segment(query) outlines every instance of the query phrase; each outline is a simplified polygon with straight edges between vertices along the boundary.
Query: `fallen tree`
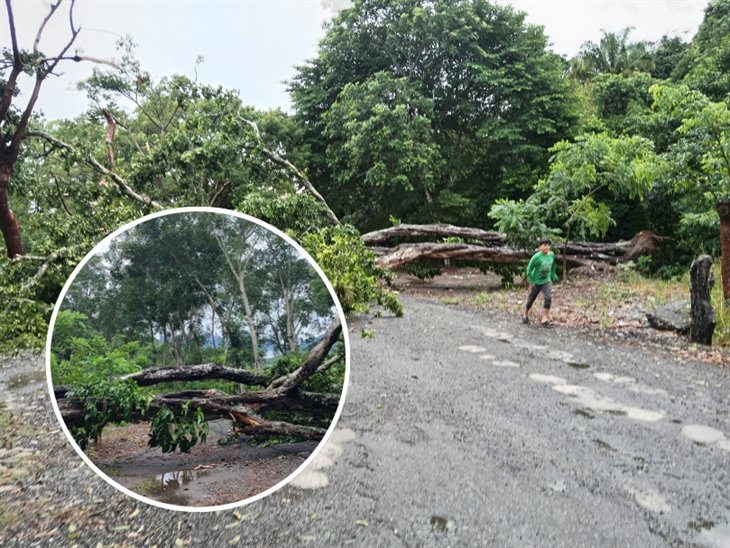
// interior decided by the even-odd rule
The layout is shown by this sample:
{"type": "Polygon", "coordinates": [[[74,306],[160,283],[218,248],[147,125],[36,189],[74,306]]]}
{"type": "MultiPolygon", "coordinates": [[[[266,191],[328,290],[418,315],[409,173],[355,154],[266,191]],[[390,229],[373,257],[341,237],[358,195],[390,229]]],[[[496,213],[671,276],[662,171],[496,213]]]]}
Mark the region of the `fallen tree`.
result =
{"type": "MultiPolygon", "coordinates": [[[[104,426],[111,422],[131,421],[135,422],[152,421],[155,429],[155,419],[166,409],[177,419],[190,422],[194,419],[189,410],[195,410],[197,421],[225,418],[233,420],[236,430],[248,435],[284,436],[317,441],[323,437],[340,401],[340,394],[314,392],[302,390],[303,383],[315,375],[324,373],[333,365],[343,359],[343,355],[327,356],[341,337],[342,325],[337,317],[331,323],[322,338],[310,351],[302,363],[295,369],[273,379],[250,371],[225,367],[215,364],[202,364],[148,369],[114,379],[112,386],[124,386],[124,401],[116,401],[113,395],[99,392],[98,387],[55,386],[54,392],[62,418],[82,448],[90,441],[98,439],[104,426]],[[136,399],[128,394],[136,394],[139,387],[199,380],[228,380],[246,387],[242,393],[230,394],[217,389],[180,391],[136,399]],[[284,412],[289,416],[300,415],[308,417],[305,424],[265,418],[263,414],[271,411],[284,412]]],[[[200,436],[193,430],[195,441],[200,436]]],[[[150,438],[160,435],[153,431],[150,438]]],[[[201,438],[208,433],[206,428],[201,438]]]]}
{"type": "MultiPolygon", "coordinates": [[[[362,235],[362,241],[377,255],[376,264],[384,268],[394,268],[419,259],[483,261],[500,264],[513,264],[526,262],[534,251],[522,250],[509,246],[503,233],[486,231],[479,229],[442,224],[430,225],[400,225],[362,235]],[[407,240],[434,236],[441,238],[460,238],[468,241],[462,243],[406,242],[400,243],[394,247],[383,247],[383,244],[397,240],[407,240]]],[[[651,253],[659,242],[668,239],[646,231],[641,231],[628,241],[600,243],[569,241],[567,246],[562,243],[553,244],[560,261],[564,257],[569,267],[594,266],[601,263],[613,265],[635,259],[642,255],[651,253]]]]}

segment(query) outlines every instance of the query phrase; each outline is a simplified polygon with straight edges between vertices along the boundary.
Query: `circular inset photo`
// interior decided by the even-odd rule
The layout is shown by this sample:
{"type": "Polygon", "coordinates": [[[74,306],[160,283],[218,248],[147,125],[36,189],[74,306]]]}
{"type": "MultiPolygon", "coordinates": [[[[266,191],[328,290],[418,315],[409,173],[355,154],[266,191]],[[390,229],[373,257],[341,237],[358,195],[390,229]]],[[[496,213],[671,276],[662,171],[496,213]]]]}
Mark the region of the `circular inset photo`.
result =
{"type": "Polygon", "coordinates": [[[333,430],[343,404],[349,371],[347,331],[344,316],[330,283],[310,256],[284,233],[254,218],[214,208],[181,208],[148,216],[129,224],[105,239],[80,263],[64,287],[52,315],[46,351],[48,377],[54,408],[66,435],[87,464],[118,489],[145,502],[171,509],[195,511],[219,510],[250,502],[277,490],[306,466],[333,430]]]}

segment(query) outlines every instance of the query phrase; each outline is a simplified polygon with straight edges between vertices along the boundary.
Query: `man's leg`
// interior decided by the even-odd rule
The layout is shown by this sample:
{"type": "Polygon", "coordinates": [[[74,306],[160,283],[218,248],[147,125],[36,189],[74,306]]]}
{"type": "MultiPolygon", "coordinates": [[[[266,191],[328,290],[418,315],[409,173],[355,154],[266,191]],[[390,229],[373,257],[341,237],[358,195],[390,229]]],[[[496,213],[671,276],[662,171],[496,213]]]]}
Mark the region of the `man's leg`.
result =
{"type": "Polygon", "coordinates": [[[531,285],[523,316],[523,323],[529,323],[529,311],[532,306],[541,290],[541,286],[535,285],[531,285]]]}
{"type": "Polygon", "coordinates": [[[540,287],[540,291],[542,292],[543,296],[543,311],[541,320],[543,324],[549,324],[553,322],[550,316],[550,311],[552,299],[552,283],[549,282],[540,287]]]}

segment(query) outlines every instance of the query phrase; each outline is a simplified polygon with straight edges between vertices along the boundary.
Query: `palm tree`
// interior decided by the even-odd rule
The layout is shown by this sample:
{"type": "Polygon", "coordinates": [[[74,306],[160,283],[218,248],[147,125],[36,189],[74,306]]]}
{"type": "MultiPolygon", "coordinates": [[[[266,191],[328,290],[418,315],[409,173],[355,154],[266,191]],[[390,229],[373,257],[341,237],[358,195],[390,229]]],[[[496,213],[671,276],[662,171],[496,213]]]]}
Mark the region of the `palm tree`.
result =
{"type": "Polygon", "coordinates": [[[644,42],[629,42],[629,35],[634,28],[627,27],[617,33],[602,31],[603,35],[599,44],[589,41],[583,44],[579,53],[575,58],[571,60],[570,73],[581,80],[589,80],[596,74],[605,73],[629,75],[637,71],[643,71],[647,72],[653,69],[654,61],[650,43],[644,42]]]}

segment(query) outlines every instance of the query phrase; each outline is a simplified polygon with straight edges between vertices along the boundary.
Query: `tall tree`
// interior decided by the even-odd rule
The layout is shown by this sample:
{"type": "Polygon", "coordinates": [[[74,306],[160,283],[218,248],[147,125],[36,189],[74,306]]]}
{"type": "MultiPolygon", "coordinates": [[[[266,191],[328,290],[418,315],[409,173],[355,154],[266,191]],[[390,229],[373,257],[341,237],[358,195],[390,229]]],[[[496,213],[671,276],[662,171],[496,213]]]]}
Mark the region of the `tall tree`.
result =
{"type": "MultiPolygon", "coordinates": [[[[313,153],[309,171],[327,199],[334,200],[343,187],[343,165],[350,175],[345,188],[357,188],[366,177],[395,181],[388,188],[400,188],[399,197],[412,195],[411,202],[428,203],[427,190],[433,202],[415,220],[437,220],[482,224],[481,211],[506,190],[527,190],[529,180],[546,168],[547,149],[558,140],[570,136],[577,118],[573,86],[562,77],[563,61],[547,49],[547,40],[541,28],[525,24],[525,14],[482,0],[357,0],[351,8],[340,11],[322,41],[317,58],[300,67],[291,85],[293,101],[313,153]],[[416,153],[415,166],[391,157],[393,153],[403,154],[407,148],[416,153]],[[348,144],[363,143],[372,135],[371,158],[363,145],[349,151],[348,144]],[[332,156],[327,154],[327,137],[333,140],[332,156]],[[385,120],[393,120],[394,126],[382,127],[385,120]],[[346,122],[346,113],[352,113],[351,123],[346,122]]],[[[337,205],[337,214],[355,216],[362,205],[344,202],[337,205]]],[[[399,206],[385,200],[377,214],[378,224],[399,206]]],[[[373,227],[362,219],[359,225],[373,227]]]]}

